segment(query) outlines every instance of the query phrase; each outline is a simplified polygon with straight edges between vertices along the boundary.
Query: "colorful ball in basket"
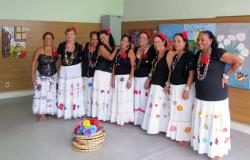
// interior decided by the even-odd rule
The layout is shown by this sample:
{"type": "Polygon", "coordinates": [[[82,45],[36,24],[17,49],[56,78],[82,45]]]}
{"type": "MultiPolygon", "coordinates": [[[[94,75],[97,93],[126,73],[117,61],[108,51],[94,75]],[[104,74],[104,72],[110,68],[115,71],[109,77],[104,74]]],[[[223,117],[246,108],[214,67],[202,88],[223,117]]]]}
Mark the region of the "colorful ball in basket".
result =
{"type": "Polygon", "coordinates": [[[90,120],[87,119],[83,121],[83,124],[84,128],[89,128],[91,125],[90,120]]]}
{"type": "Polygon", "coordinates": [[[102,128],[103,127],[99,126],[99,122],[97,119],[91,118],[89,119],[84,119],[79,121],[78,124],[74,129],[72,140],[72,145],[73,149],[77,151],[84,152],[94,151],[100,149],[104,142],[106,133],[102,128]]]}

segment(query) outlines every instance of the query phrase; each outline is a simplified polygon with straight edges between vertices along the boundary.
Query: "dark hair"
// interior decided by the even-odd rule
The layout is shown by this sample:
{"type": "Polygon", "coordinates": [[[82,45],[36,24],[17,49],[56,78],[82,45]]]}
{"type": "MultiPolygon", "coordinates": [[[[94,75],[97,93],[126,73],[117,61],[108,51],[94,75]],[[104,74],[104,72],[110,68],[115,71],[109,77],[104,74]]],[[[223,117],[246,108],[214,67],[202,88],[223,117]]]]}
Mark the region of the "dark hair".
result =
{"type": "Polygon", "coordinates": [[[218,43],[217,39],[214,34],[210,31],[206,30],[199,32],[202,33],[207,34],[210,39],[212,39],[211,49],[212,48],[213,49],[218,48],[218,43]]]}
{"type": "Polygon", "coordinates": [[[141,34],[146,34],[148,39],[150,39],[150,37],[149,33],[145,32],[147,31],[143,31],[139,33],[139,36],[141,36],[141,34]]]}
{"type": "Polygon", "coordinates": [[[106,30],[102,30],[98,32],[98,38],[101,45],[102,43],[100,39],[100,35],[102,34],[106,34],[105,35],[109,36],[109,44],[113,50],[115,47],[115,42],[113,37],[111,33],[110,35],[106,30]]]}
{"type": "Polygon", "coordinates": [[[126,37],[127,37],[129,42],[131,42],[131,40],[132,40],[130,35],[126,34],[123,34],[121,38],[121,40],[126,37]]]}
{"type": "Polygon", "coordinates": [[[158,34],[157,34],[153,36],[155,37],[153,38],[157,37],[161,39],[161,40],[165,42],[164,45],[166,48],[168,44],[167,43],[167,39],[163,39],[163,37],[162,37],[158,34]]]}
{"type": "MultiPolygon", "coordinates": [[[[182,33],[176,33],[173,38],[177,37],[175,36],[180,36],[186,44],[185,45],[184,50],[187,51],[188,49],[189,44],[188,43],[188,39],[184,38],[182,33]]],[[[173,49],[175,50],[174,46],[173,49]]]]}
{"type": "Polygon", "coordinates": [[[75,28],[71,27],[70,28],[66,28],[65,33],[64,31],[65,35],[69,32],[72,31],[76,34],[76,32],[75,28]]]}
{"type": "Polygon", "coordinates": [[[45,32],[43,35],[43,40],[45,40],[45,36],[50,35],[54,41],[54,37],[53,33],[49,32],[45,32]]]}
{"type": "Polygon", "coordinates": [[[90,32],[89,36],[90,38],[94,35],[96,35],[98,38],[98,33],[95,31],[91,31],[93,32],[90,32]]]}

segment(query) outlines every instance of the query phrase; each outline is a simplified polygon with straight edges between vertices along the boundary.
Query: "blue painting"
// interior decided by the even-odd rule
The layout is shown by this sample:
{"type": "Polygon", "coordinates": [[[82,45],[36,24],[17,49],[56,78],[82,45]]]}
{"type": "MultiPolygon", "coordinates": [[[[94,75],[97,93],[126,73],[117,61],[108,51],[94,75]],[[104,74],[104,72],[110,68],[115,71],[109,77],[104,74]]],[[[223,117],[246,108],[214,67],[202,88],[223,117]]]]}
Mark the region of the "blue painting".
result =
{"type": "Polygon", "coordinates": [[[168,40],[172,41],[173,39],[174,34],[183,32],[184,30],[184,24],[160,24],[159,27],[159,32],[160,32],[166,35],[168,40]]]}
{"type": "Polygon", "coordinates": [[[199,33],[201,31],[208,30],[214,33],[215,33],[215,24],[213,23],[205,23],[201,24],[184,24],[184,32],[185,30],[188,34],[189,41],[190,40],[196,41],[199,33]]]}

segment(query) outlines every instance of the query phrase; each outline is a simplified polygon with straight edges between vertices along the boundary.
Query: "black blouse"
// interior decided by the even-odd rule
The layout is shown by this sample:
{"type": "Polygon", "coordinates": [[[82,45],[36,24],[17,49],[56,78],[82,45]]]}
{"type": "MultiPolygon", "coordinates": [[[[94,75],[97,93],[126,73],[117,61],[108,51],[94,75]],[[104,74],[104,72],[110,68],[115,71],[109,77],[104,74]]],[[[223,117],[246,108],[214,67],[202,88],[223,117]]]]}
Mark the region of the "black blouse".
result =
{"type": "Polygon", "coordinates": [[[81,57],[82,47],[79,43],[75,42],[75,48],[73,52],[67,52],[65,46],[66,48],[66,41],[61,43],[60,43],[58,47],[57,51],[61,56],[62,65],[65,66],[69,66],[79,64],[81,61],[81,57]]]}
{"type": "Polygon", "coordinates": [[[170,82],[171,84],[176,85],[186,84],[189,75],[189,71],[194,70],[195,70],[195,55],[190,51],[186,51],[186,52],[182,54],[178,61],[177,56],[174,57],[172,66],[171,67],[172,73],[171,71],[170,82]]]}
{"type": "MultiPolygon", "coordinates": [[[[153,45],[148,49],[146,56],[147,55],[146,57],[141,56],[143,57],[140,59],[136,58],[136,64],[135,73],[135,77],[148,77],[148,75],[151,69],[152,65],[152,61],[155,59],[156,55],[156,51],[153,45]]],[[[135,54],[137,54],[138,47],[134,49],[135,54]]]]}
{"type": "Polygon", "coordinates": [[[37,69],[39,73],[43,76],[47,76],[49,77],[54,75],[57,71],[56,66],[56,62],[58,58],[59,57],[52,56],[48,56],[44,54],[40,54],[38,57],[38,67],[37,69]]]}
{"type": "Polygon", "coordinates": [[[121,54],[116,54],[115,61],[114,60],[115,68],[115,75],[121,75],[130,74],[131,69],[131,65],[130,58],[128,56],[130,49],[130,47],[125,53],[124,52],[122,56],[121,54]]]}
{"type": "MultiPolygon", "coordinates": [[[[103,57],[104,56],[99,55],[98,60],[96,67],[96,70],[99,70],[107,72],[112,73],[112,70],[113,60],[111,61],[108,60],[103,57]]],[[[110,52],[110,54],[114,51],[105,45],[103,45],[108,52],[110,52]]],[[[101,44],[99,47],[102,46],[101,44]]]]}
{"type": "Polygon", "coordinates": [[[154,61],[153,66],[153,70],[154,70],[152,74],[151,84],[159,85],[164,88],[165,87],[165,83],[167,82],[169,72],[169,68],[167,62],[166,57],[168,53],[168,51],[165,51],[164,55],[161,58],[157,63],[158,56],[154,61]]]}
{"type": "Polygon", "coordinates": [[[92,53],[89,52],[89,43],[86,43],[86,44],[83,50],[82,55],[82,77],[93,77],[94,75],[95,70],[97,61],[98,59],[98,49],[97,49],[92,53]]]}
{"type": "MultiPolygon", "coordinates": [[[[212,50],[212,52],[210,56],[210,61],[208,67],[207,73],[204,79],[199,81],[198,76],[196,72],[196,76],[195,83],[196,94],[196,98],[207,101],[216,101],[225,100],[228,96],[228,87],[226,84],[223,89],[222,86],[222,80],[225,67],[225,63],[219,60],[226,51],[225,50],[220,48],[217,48],[212,50]]],[[[205,66],[201,66],[200,69],[201,74],[203,73],[205,66]]],[[[201,54],[200,50],[199,52],[198,50],[198,56],[201,54]]],[[[199,60],[199,58],[198,57],[197,63],[198,66],[199,60]]],[[[198,69],[199,65],[198,67],[197,65],[197,71],[198,69]]]]}

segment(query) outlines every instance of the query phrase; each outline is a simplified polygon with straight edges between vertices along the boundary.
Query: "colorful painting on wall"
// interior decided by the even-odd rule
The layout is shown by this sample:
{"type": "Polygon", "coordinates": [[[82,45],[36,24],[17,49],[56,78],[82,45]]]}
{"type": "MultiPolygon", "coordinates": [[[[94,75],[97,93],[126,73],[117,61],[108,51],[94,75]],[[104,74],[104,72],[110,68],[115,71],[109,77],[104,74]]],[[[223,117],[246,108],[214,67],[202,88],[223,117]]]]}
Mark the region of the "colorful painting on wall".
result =
{"type": "MultiPolygon", "coordinates": [[[[249,54],[250,44],[250,32],[249,27],[250,29],[250,24],[246,23],[222,23],[216,25],[216,33],[217,39],[219,43],[219,47],[223,48],[228,51],[234,54],[235,54],[244,60],[244,64],[236,71],[230,76],[229,81],[230,86],[236,87],[239,88],[250,89],[250,81],[249,77],[250,73],[250,58],[249,54]]],[[[227,67],[226,65],[226,71],[230,66],[229,64],[227,67]]]]}
{"type": "MultiPolygon", "coordinates": [[[[246,23],[217,23],[219,24],[211,23],[207,23],[203,24],[161,24],[158,31],[163,33],[167,36],[169,40],[173,40],[173,35],[185,31],[188,33],[189,43],[189,49],[195,51],[198,49],[196,43],[197,45],[197,38],[200,31],[204,30],[208,30],[214,33],[217,37],[219,43],[219,47],[223,48],[228,51],[238,56],[244,60],[243,66],[232,74],[229,79],[229,85],[233,87],[246,89],[250,89],[250,81],[249,77],[250,71],[250,58],[249,54],[250,44],[250,24],[246,23]]],[[[226,70],[231,66],[227,65],[224,70],[226,70]]]]}
{"type": "Polygon", "coordinates": [[[174,34],[184,32],[182,31],[186,31],[188,35],[189,43],[189,49],[192,50],[197,50],[196,40],[200,31],[204,30],[208,30],[214,33],[215,31],[215,24],[211,24],[205,23],[207,24],[160,24],[159,27],[159,32],[161,32],[165,34],[170,42],[172,43],[172,42],[174,35],[174,34]]]}
{"type": "Polygon", "coordinates": [[[9,57],[18,58],[22,58],[26,57],[26,45],[25,40],[26,42],[26,29],[25,27],[17,26],[5,26],[3,27],[2,28],[2,57],[9,57]]]}

